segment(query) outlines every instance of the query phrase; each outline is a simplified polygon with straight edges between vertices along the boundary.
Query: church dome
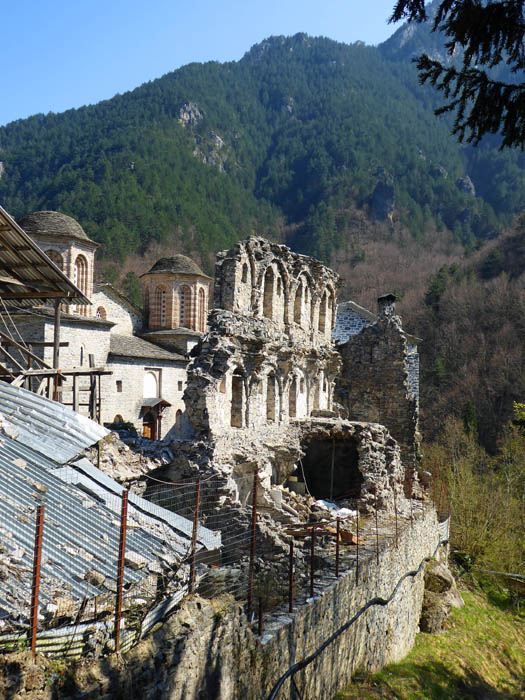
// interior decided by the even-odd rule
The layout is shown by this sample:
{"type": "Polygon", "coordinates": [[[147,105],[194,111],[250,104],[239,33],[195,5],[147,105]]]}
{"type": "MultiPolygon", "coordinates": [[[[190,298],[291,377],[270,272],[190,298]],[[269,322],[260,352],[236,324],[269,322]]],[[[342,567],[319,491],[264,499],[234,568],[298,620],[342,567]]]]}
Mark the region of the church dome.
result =
{"type": "Polygon", "coordinates": [[[195,274],[203,277],[207,277],[193,260],[188,257],[181,254],[179,254],[172,256],[159,259],[152,267],[147,274],[158,273],[164,273],[195,274]]]}
{"type": "Polygon", "coordinates": [[[83,229],[77,221],[71,217],[56,211],[39,211],[25,215],[18,220],[18,224],[22,227],[27,234],[31,236],[48,235],[67,237],[90,241],[83,229]]]}

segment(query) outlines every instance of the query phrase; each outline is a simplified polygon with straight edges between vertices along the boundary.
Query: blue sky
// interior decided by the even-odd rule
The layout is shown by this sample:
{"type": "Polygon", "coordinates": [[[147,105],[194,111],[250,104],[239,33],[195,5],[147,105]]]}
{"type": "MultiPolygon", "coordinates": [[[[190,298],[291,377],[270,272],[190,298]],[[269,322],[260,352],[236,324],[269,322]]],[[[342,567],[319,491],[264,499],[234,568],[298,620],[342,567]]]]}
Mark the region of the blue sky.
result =
{"type": "Polygon", "coordinates": [[[37,113],[58,112],[96,102],[126,91],[190,62],[238,60],[254,44],[272,35],[305,32],[313,36],[325,36],[347,43],[360,40],[377,45],[395,30],[387,21],[395,0],[223,0],[21,0],[9,3],[4,0],[2,9],[0,63],[3,96],[0,100],[0,125],[37,113]]]}

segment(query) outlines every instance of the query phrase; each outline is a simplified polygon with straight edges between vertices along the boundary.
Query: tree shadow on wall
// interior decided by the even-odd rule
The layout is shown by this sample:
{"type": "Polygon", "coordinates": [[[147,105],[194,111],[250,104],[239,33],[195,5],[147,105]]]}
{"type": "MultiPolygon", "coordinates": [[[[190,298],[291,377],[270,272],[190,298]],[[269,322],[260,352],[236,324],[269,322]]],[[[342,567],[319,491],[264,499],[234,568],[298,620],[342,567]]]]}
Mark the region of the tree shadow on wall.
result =
{"type": "Polygon", "coordinates": [[[508,665],[509,680],[514,682],[517,691],[503,691],[495,688],[474,671],[467,669],[464,674],[453,673],[450,668],[439,662],[432,662],[424,664],[402,663],[402,674],[394,669],[389,673],[380,673],[381,677],[393,691],[387,677],[394,675],[414,678],[428,700],[523,700],[525,688],[525,681],[517,676],[514,669],[508,665]]]}

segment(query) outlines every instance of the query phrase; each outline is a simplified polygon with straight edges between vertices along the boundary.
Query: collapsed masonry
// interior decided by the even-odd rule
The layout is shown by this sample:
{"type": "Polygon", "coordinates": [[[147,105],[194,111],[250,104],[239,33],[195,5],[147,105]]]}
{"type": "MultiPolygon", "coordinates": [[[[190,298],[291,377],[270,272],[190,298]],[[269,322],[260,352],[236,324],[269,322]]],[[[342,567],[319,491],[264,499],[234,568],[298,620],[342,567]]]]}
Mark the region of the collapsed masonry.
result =
{"type": "Polygon", "coordinates": [[[223,474],[226,489],[242,506],[248,499],[245,474],[257,472],[261,482],[260,505],[282,507],[282,487],[294,475],[315,498],[359,498],[362,510],[375,505],[392,512],[395,499],[402,509],[404,473],[399,445],[390,433],[400,436],[402,449],[408,456],[410,435],[417,434],[417,413],[405,414],[411,425],[404,433],[384,410],[372,416],[360,407],[353,388],[354,382],[366,407],[379,392],[386,394],[395,389],[392,401],[402,403],[406,374],[402,365],[404,335],[394,313],[385,314],[358,338],[352,338],[338,351],[331,337],[336,320],[336,294],[341,281],[333,271],[315,259],[294,253],[286,247],[253,237],[235,245],[230,251],[217,255],[214,297],[215,308],[209,315],[209,331],[193,351],[184,398],[193,440],[178,446],[179,459],[172,464],[172,475],[180,476],[181,468],[223,474]],[[352,355],[363,373],[376,364],[384,367],[369,375],[375,389],[365,389],[363,377],[359,385],[352,355]],[[368,337],[381,337],[380,353],[371,346],[368,337]],[[367,369],[362,356],[368,352],[372,360],[367,369]],[[398,354],[388,357],[390,347],[398,354]]]}

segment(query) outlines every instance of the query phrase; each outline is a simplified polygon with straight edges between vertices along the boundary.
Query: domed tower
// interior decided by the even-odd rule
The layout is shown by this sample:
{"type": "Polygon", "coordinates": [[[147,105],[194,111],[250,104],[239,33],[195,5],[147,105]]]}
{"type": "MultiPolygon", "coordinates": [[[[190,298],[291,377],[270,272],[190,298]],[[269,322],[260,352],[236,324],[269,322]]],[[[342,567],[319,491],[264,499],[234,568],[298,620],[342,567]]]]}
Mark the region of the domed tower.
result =
{"type": "Polygon", "coordinates": [[[145,314],[149,330],[142,336],[149,340],[183,352],[188,352],[206,330],[211,278],[203,273],[196,263],[186,256],[178,254],[157,261],[149,271],[141,276],[143,290],[145,314]]]}
{"type": "MultiPolygon", "coordinates": [[[[88,238],[79,223],[71,217],[56,211],[38,211],[26,215],[19,219],[18,223],[35,242],[48,256],[74,283],[87,297],[91,298],[93,291],[94,257],[95,250],[100,246],[88,238]]],[[[77,311],[80,315],[91,316],[91,306],[68,307],[68,311],[77,311]]]]}

